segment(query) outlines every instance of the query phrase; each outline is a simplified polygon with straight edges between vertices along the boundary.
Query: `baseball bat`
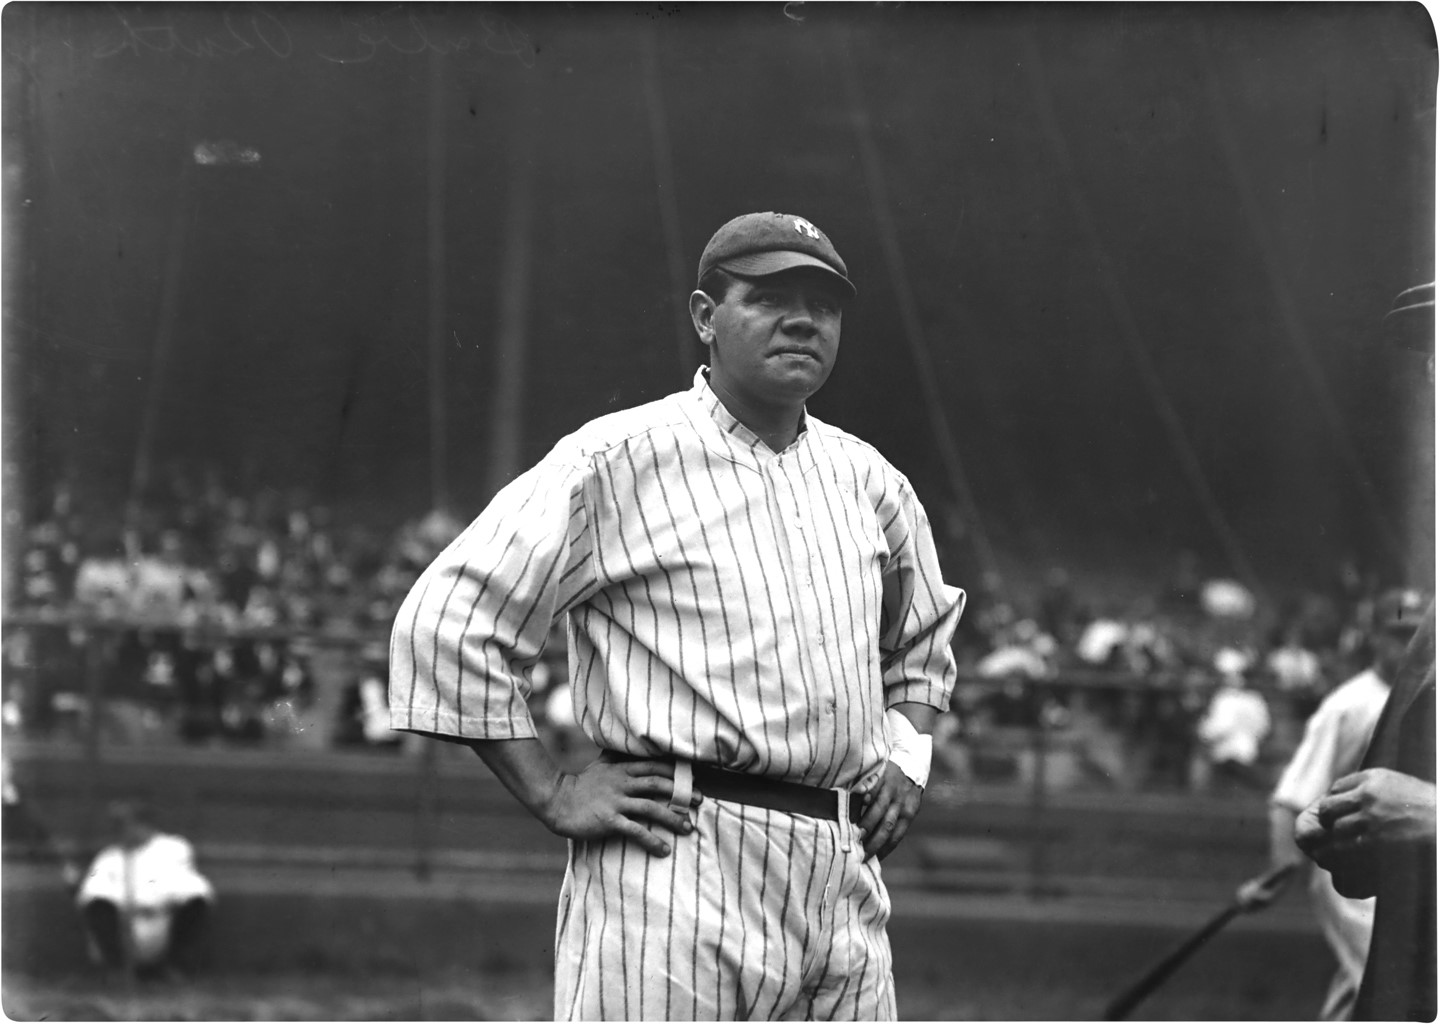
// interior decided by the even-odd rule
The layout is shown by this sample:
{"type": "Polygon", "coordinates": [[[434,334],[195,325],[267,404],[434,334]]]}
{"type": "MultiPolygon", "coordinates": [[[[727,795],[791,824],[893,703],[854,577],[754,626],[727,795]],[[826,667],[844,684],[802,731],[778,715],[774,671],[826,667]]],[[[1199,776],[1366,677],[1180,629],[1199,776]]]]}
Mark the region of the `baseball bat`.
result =
{"type": "MultiPolygon", "coordinates": [[[[1155,964],[1141,977],[1107,1006],[1103,1019],[1109,1021],[1122,1020],[1143,1000],[1162,984],[1209,939],[1245,909],[1237,898],[1232,898],[1231,902],[1207,921],[1173,950],[1155,964]]],[[[1267,888],[1277,883],[1295,870],[1296,865],[1290,864],[1274,869],[1263,877],[1262,884],[1267,888]]]]}

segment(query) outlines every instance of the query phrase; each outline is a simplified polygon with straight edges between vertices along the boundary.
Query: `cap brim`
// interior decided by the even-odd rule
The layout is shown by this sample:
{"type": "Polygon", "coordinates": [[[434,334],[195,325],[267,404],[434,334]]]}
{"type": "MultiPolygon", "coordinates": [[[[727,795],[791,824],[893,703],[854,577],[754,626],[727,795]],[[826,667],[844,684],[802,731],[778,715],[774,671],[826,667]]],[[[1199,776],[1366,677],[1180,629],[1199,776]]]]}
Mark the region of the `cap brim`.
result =
{"type": "Polygon", "coordinates": [[[1391,345],[1419,352],[1433,352],[1435,329],[1435,286],[1433,282],[1404,290],[1395,300],[1382,322],[1382,330],[1391,345]]]}
{"type": "Polygon", "coordinates": [[[856,293],[856,289],[848,279],[822,260],[805,253],[783,250],[748,254],[733,258],[717,264],[722,269],[744,277],[761,277],[801,267],[813,267],[827,272],[852,298],[856,293]]]}

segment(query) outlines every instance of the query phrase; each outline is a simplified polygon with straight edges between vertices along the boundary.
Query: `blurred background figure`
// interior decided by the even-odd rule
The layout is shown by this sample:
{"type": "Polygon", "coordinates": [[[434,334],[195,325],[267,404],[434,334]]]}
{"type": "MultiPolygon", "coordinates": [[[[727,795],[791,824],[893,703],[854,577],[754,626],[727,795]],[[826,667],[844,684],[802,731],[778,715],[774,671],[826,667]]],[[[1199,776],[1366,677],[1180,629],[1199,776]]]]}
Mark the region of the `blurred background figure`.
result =
{"type": "Polygon", "coordinates": [[[202,965],[206,925],[216,897],[212,885],[196,868],[193,849],[188,839],[159,831],[149,808],[139,801],[117,801],[108,809],[115,842],[101,850],[90,866],[76,896],[93,960],[109,969],[132,971],[140,978],[163,978],[192,973],[202,965]]]}
{"type": "MultiPolygon", "coordinates": [[[[1333,689],[1309,718],[1302,741],[1283,772],[1271,798],[1269,815],[1271,868],[1306,865],[1312,908],[1338,964],[1317,1019],[1329,1021],[1349,1020],[1362,977],[1373,926],[1374,899],[1347,899],[1336,891],[1329,873],[1308,864],[1294,840],[1296,818],[1305,808],[1326,794],[1333,782],[1359,768],[1407,645],[1422,619],[1427,601],[1417,590],[1391,590],[1379,598],[1370,648],[1374,653],[1373,665],[1333,689]]],[[[1292,872],[1275,885],[1265,886],[1258,877],[1245,882],[1237,896],[1249,912],[1269,906],[1295,876],[1292,872]]]]}
{"type": "Polygon", "coordinates": [[[341,720],[336,730],[335,741],[338,745],[360,746],[378,750],[395,752],[403,748],[405,735],[390,728],[387,692],[389,675],[387,648],[383,642],[376,641],[364,645],[359,674],[348,688],[340,707],[341,720]]]}
{"type": "Polygon", "coordinates": [[[1018,621],[1000,632],[995,649],[980,659],[976,666],[976,673],[983,678],[1004,678],[1016,676],[1031,680],[1052,677],[1055,673],[1055,660],[1058,650],[1057,642],[1033,620],[1027,618],[1018,621]]]}
{"type": "Polygon", "coordinates": [[[1226,579],[1212,579],[1203,584],[1200,594],[1201,607],[1209,615],[1216,618],[1246,620],[1252,618],[1256,611],[1256,602],[1252,593],[1242,584],[1234,580],[1226,579]]]}
{"type": "Polygon", "coordinates": [[[1205,782],[1208,787],[1233,788],[1237,785],[1257,789],[1265,784],[1257,768],[1262,744],[1271,729],[1271,718],[1265,697],[1249,686],[1247,676],[1252,660],[1245,652],[1226,647],[1217,652],[1214,667],[1219,675],[1219,684],[1197,729],[1205,754],[1205,782]]]}
{"type": "Polygon", "coordinates": [[[72,888],[82,879],[79,867],[61,850],[49,828],[30,802],[24,799],[15,778],[13,764],[8,756],[0,759],[0,808],[4,808],[0,821],[0,831],[6,857],[13,855],[29,860],[52,861],[58,864],[66,886],[72,888]]]}

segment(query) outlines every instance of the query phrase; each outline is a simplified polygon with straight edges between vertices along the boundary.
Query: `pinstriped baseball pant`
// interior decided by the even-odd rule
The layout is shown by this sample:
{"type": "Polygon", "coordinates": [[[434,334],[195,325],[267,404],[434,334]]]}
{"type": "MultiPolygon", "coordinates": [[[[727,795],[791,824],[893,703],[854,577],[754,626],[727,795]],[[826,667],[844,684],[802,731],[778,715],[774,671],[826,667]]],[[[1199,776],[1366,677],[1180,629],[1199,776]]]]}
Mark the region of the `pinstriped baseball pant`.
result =
{"type": "Polygon", "coordinates": [[[555,1020],[720,1020],[739,1019],[894,1020],[896,1013],[890,945],[885,930],[891,904],[876,861],[863,862],[862,838],[856,826],[707,798],[692,814],[697,827],[690,836],[671,836],[673,853],[656,859],[628,840],[573,841],[557,916],[555,1020]]]}

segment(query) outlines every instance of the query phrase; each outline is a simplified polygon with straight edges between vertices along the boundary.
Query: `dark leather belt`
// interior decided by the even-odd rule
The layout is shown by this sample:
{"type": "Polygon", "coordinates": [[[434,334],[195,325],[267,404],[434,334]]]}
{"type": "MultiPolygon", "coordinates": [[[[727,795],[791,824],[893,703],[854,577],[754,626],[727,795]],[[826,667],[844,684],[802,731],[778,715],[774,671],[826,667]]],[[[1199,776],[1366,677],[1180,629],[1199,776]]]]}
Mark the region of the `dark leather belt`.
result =
{"type": "MultiPolygon", "coordinates": [[[[855,824],[861,818],[861,802],[859,793],[852,797],[844,790],[821,788],[692,762],[694,786],[705,797],[750,805],[832,821],[841,821],[841,803],[848,804],[848,819],[855,824]]],[[[613,759],[623,761],[646,760],[674,760],[666,757],[647,758],[619,752],[607,752],[613,759]]]]}

